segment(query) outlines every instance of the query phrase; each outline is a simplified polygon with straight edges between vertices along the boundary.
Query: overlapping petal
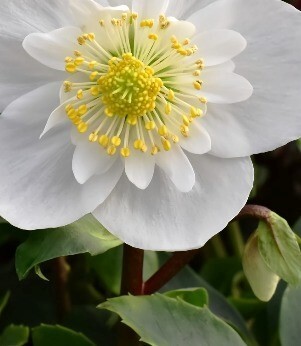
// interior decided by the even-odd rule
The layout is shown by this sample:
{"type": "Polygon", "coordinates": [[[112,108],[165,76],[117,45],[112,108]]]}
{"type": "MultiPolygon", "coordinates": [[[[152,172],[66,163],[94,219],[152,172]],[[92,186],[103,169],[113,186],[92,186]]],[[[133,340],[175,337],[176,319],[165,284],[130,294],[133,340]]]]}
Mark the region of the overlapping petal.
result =
{"type": "Polygon", "coordinates": [[[301,100],[300,96],[301,84],[301,70],[299,66],[301,58],[300,42],[301,38],[301,15],[296,9],[282,1],[272,0],[253,0],[249,1],[237,0],[219,0],[198,12],[194,13],[188,20],[193,21],[199,31],[222,29],[232,29],[241,33],[246,39],[248,43],[246,50],[234,59],[237,73],[247,78],[254,88],[254,93],[250,99],[242,103],[230,105],[216,105],[208,107],[208,114],[212,114],[205,119],[204,125],[210,134],[212,141],[212,149],[214,154],[224,157],[237,157],[271,150],[299,137],[301,133],[301,100]]]}
{"type": "Polygon", "coordinates": [[[112,168],[102,175],[96,176],[81,186],[75,179],[72,170],[72,158],[74,147],[70,141],[66,127],[59,128],[49,136],[39,140],[39,135],[51,110],[58,105],[59,85],[52,83],[37,89],[13,102],[4,112],[0,121],[0,141],[1,149],[0,154],[1,168],[0,173],[1,185],[0,214],[14,225],[26,229],[57,227],[70,223],[90,212],[106,199],[121,176],[123,169],[123,165],[120,160],[116,161],[112,168]]]}
{"type": "Polygon", "coordinates": [[[224,63],[230,60],[242,52],[246,47],[247,43],[244,37],[240,34],[232,30],[210,30],[202,33],[193,38],[198,47],[199,53],[205,61],[206,67],[210,66],[217,65],[224,63]]]}
{"type": "Polygon", "coordinates": [[[47,66],[51,68],[64,71],[65,69],[65,57],[70,55],[78,46],[77,37],[81,35],[82,31],[77,27],[68,26],[68,27],[61,28],[47,33],[33,33],[29,35],[24,39],[23,43],[23,47],[29,55],[31,55],[34,59],[47,66]]]}
{"type": "Polygon", "coordinates": [[[190,155],[189,157],[196,174],[196,183],[191,192],[182,193],[177,189],[166,175],[157,170],[149,187],[145,190],[138,189],[132,184],[128,184],[126,176],[122,178],[106,201],[95,210],[94,214],[102,224],[118,237],[132,246],[152,250],[184,250],[201,247],[215,234],[222,230],[226,225],[240,210],[244,205],[247,199],[253,183],[253,168],[250,158],[222,159],[208,155],[196,156],[190,155]]]}
{"type": "Polygon", "coordinates": [[[157,154],[156,159],[156,163],[165,173],[171,180],[175,185],[178,190],[182,192],[189,192],[193,187],[195,183],[195,175],[194,170],[190,162],[185,154],[181,148],[177,145],[174,145],[169,152],[161,152],[157,154]]]}
{"type": "Polygon", "coordinates": [[[112,157],[112,156],[106,154],[106,152],[96,143],[91,143],[87,140],[86,140],[76,146],[73,157],[72,164],[72,169],[75,177],[77,181],[81,184],[86,183],[92,176],[96,175],[100,175],[105,173],[112,167],[116,160],[117,156],[112,157]]]}
{"type": "Polygon", "coordinates": [[[149,1],[133,0],[132,3],[132,10],[135,12],[139,13],[140,17],[143,18],[157,18],[159,14],[163,14],[165,13],[169,3],[169,0],[155,0],[149,1]]]}
{"type": "Polygon", "coordinates": [[[129,157],[125,159],[125,172],[130,182],[140,189],[144,189],[148,187],[153,177],[155,165],[155,161],[154,157],[150,155],[146,155],[140,151],[134,151],[129,157]]]}

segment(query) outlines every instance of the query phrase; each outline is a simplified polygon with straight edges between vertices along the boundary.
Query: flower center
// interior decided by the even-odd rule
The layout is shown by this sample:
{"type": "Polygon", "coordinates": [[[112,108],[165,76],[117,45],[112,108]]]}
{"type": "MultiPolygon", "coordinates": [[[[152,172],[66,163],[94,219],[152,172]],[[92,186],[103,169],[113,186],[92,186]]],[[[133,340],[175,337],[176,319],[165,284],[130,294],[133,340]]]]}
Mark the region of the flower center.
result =
{"type": "Polygon", "coordinates": [[[110,116],[117,115],[124,117],[128,116],[129,118],[142,117],[155,109],[157,97],[163,84],[162,79],[154,77],[154,70],[136,58],[130,53],[124,53],[121,59],[114,57],[108,61],[109,69],[107,74],[99,78],[99,89],[102,95],[102,102],[107,106],[106,110],[106,114],[110,116]]]}
{"type": "Polygon", "coordinates": [[[169,151],[174,143],[187,139],[190,135],[190,127],[196,119],[206,113],[206,99],[200,94],[202,87],[201,74],[204,64],[202,59],[195,60],[191,57],[197,52],[197,47],[191,44],[190,39],[180,40],[169,32],[172,27],[170,21],[162,15],[157,19],[144,19],[139,22],[137,13],[123,13],[120,19],[101,19],[98,33],[84,34],[78,38],[79,50],[74,52],[74,57],[65,58],[67,72],[74,74],[69,81],[64,82],[65,93],[73,94],[64,102],[67,115],[82,135],[88,133],[87,139],[92,143],[99,143],[109,155],[115,155],[118,149],[123,157],[129,157],[134,149],[153,155],[162,150],[169,151]]]}

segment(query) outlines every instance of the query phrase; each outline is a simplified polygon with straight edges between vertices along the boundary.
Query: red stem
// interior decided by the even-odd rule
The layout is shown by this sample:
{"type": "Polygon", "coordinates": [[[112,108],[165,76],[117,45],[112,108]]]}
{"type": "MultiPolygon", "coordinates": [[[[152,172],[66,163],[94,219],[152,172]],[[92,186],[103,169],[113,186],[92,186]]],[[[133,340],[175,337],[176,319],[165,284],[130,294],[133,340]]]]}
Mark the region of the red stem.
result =
{"type": "Polygon", "coordinates": [[[55,291],[57,305],[57,309],[58,317],[59,322],[62,322],[67,315],[68,315],[71,310],[71,301],[68,289],[69,267],[65,257],[58,257],[53,260],[55,291]]]}
{"type": "Polygon", "coordinates": [[[143,267],[144,251],[139,249],[134,248],[124,243],[123,252],[123,267],[121,289],[121,294],[126,295],[129,293],[133,295],[142,295],[143,281],[143,267]]]}
{"type": "Polygon", "coordinates": [[[271,210],[265,207],[257,205],[246,205],[241,211],[235,218],[233,221],[237,220],[238,219],[248,217],[252,217],[266,221],[268,219],[271,212],[271,210]]]}
{"type": "Polygon", "coordinates": [[[145,282],[143,288],[142,292],[146,295],[154,293],[164,286],[168,282],[182,269],[187,265],[200,250],[201,249],[194,250],[174,253],[170,259],[150,278],[145,282]]]}

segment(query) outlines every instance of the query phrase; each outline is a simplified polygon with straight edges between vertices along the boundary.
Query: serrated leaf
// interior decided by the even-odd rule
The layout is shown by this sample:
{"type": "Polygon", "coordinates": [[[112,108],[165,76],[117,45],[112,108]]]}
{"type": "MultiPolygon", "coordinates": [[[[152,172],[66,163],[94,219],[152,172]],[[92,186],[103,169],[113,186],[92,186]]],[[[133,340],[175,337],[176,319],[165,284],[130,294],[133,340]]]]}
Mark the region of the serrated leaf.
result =
{"type": "Polygon", "coordinates": [[[0,298],[0,317],[1,315],[1,314],[8,302],[10,297],[10,293],[9,291],[7,292],[2,296],[0,298]]]}
{"type": "Polygon", "coordinates": [[[6,327],[4,331],[0,337],[0,345],[3,346],[21,346],[25,345],[28,341],[29,335],[29,327],[11,325],[7,327],[6,327]]]}
{"type": "Polygon", "coordinates": [[[170,298],[160,294],[156,294],[152,296],[142,296],[138,297],[130,296],[126,296],[110,299],[99,307],[115,312],[122,317],[123,322],[135,330],[138,335],[140,335],[142,341],[154,346],[182,346],[188,344],[192,346],[207,345],[240,346],[245,344],[237,333],[228,325],[211,313],[207,307],[199,308],[187,303],[182,300],[170,298]]]}
{"type": "Polygon", "coordinates": [[[186,289],[182,289],[170,291],[169,291],[163,294],[166,296],[172,298],[182,299],[184,301],[195,306],[200,307],[204,307],[204,306],[209,304],[209,299],[207,291],[203,288],[188,288],[186,289]]]}
{"type": "Polygon", "coordinates": [[[29,271],[37,265],[41,263],[57,257],[86,253],[93,255],[100,254],[123,243],[111,234],[90,214],[80,220],[70,225],[56,229],[32,231],[28,239],[16,249],[16,270],[20,280],[25,278],[29,271]]]}
{"type": "Polygon", "coordinates": [[[281,278],[290,284],[295,285],[301,281],[301,252],[295,235],[285,220],[273,212],[269,215],[268,222],[261,221],[258,227],[258,239],[259,251],[267,266],[276,274],[281,278]]]}
{"type": "Polygon", "coordinates": [[[294,287],[288,286],[285,291],[282,300],[281,308],[280,313],[280,337],[282,346],[294,346],[300,345],[301,335],[300,321],[301,313],[301,285],[294,287]]]}
{"type": "Polygon", "coordinates": [[[33,346],[65,346],[69,345],[76,346],[96,346],[94,343],[81,333],[78,333],[70,329],[57,325],[54,326],[50,325],[43,325],[33,328],[32,330],[33,346]]]}

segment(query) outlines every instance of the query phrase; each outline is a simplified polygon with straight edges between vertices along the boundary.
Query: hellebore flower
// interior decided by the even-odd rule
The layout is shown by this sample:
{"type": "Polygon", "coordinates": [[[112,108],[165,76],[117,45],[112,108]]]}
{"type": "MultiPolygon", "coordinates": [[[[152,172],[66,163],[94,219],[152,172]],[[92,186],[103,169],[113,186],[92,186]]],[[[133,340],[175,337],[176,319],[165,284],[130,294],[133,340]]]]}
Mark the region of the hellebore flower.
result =
{"type": "Polygon", "coordinates": [[[120,0],[55,0],[48,2],[33,0],[1,0],[0,38],[1,104],[3,112],[0,123],[0,214],[14,225],[24,229],[56,227],[70,223],[90,212],[111,232],[133,247],[155,250],[184,250],[201,247],[207,240],[223,229],[245,204],[253,184],[253,168],[249,155],[271,150],[301,136],[301,49],[301,14],[291,6],[279,0],[190,0],[125,0],[122,5],[120,0]]]}

